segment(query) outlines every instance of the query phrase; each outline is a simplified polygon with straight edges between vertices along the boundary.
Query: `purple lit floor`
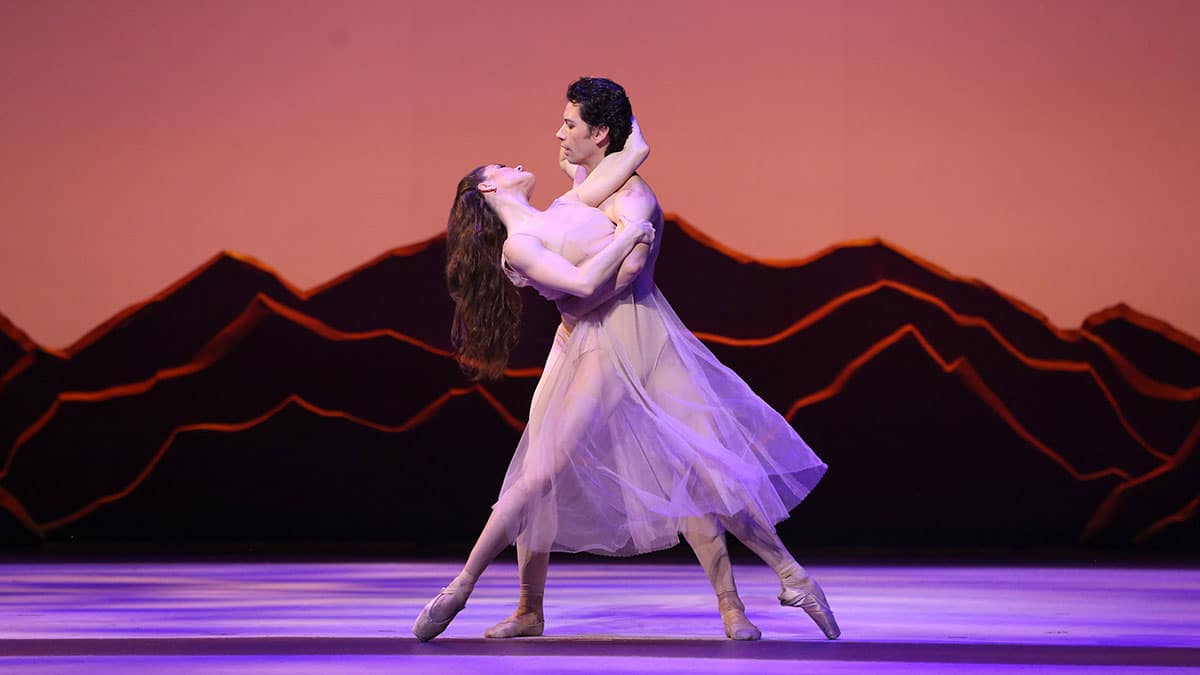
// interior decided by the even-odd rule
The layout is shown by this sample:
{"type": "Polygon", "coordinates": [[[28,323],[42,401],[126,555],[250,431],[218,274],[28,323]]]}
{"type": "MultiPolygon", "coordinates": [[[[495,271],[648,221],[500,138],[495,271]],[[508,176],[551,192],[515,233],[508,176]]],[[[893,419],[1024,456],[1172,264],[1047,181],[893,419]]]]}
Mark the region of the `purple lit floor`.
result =
{"type": "Polygon", "coordinates": [[[633,673],[1016,673],[1200,673],[1200,570],[1103,567],[810,566],[825,588],[844,631],[840,641],[827,642],[800,610],[777,606],[774,575],[761,566],[739,565],[738,580],[750,616],[765,633],[761,643],[737,643],[724,639],[711,593],[697,565],[636,563],[584,564],[563,561],[552,565],[547,597],[547,633],[543,638],[502,641],[482,639],[483,630],[509,613],[515,601],[515,566],[498,563],[483,577],[469,605],[444,635],[428,644],[417,643],[408,630],[417,611],[457,570],[453,564],[353,563],[0,563],[0,673],[290,673],[633,673]]]}

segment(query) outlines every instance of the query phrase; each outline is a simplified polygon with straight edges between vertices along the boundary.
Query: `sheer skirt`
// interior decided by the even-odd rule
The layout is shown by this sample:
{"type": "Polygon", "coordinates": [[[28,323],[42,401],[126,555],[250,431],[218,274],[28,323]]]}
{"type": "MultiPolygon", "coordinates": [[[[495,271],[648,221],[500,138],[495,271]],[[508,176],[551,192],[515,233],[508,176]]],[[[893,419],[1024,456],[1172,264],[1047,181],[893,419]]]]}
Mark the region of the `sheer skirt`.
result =
{"type": "Polygon", "coordinates": [[[677,545],[685,519],[700,516],[740,517],[750,514],[776,524],[813,489],[827,468],[784,418],[752,392],[743,380],[725,366],[683,325],[656,286],[624,294],[579,322],[569,334],[561,325],[532,400],[529,421],[513,457],[494,508],[520,509],[512,539],[534,551],[582,551],[622,557],[677,545]]]}

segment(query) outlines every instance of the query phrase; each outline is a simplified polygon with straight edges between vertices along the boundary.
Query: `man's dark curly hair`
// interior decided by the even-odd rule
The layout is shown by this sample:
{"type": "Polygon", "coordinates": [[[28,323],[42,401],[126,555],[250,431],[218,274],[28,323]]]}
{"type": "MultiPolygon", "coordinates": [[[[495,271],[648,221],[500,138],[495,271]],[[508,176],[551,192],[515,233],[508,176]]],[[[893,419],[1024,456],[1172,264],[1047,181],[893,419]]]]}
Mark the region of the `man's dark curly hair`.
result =
{"type": "Polygon", "coordinates": [[[605,150],[605,155],[622,150],[632,128],[632,112],[631,105],[623,87],[606,78],[582,77],[568,86],[566,95],[569,102],[580,105],[580,116],[589,127],[589,131],[597,127],[606,126],[609,131],[609,144],[605,150]]]}

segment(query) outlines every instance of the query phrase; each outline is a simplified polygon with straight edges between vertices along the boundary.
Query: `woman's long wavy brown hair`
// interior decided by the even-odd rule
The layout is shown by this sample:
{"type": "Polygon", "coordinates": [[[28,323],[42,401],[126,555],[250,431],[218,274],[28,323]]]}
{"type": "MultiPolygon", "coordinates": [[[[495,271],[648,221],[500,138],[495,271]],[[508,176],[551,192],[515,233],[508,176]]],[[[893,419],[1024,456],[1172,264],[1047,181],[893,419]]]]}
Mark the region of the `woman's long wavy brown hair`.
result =
{"type": "Polygon", "coordinates": [[[484,179],[484,167],[479,167],[468,174],[459,182],[447,225],[447,255],[446,270],[447,286],[455,307],[451,331],[451,339],[459,364],[472,380],[501,378],[518,338],[522,303],[519,291],[508,279],[501,268],[501,254],[507,231],[499,217],[487,204],[477,187],[484,179]]]}

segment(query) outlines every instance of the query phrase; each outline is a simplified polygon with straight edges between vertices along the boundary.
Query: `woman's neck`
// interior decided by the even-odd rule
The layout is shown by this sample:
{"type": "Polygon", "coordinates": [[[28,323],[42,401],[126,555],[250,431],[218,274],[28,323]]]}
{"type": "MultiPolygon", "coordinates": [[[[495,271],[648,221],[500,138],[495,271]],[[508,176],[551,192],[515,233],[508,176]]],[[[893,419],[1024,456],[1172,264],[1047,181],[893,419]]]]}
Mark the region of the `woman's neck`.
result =
{"type": "Polygon", "coordinates": [[[529,203],[525,195],[511,192],[497,192],[491,193],[486,202],[494,210],[509,232],[519,232],[527,230],[533,217],[540,212],[529,203]]]}

